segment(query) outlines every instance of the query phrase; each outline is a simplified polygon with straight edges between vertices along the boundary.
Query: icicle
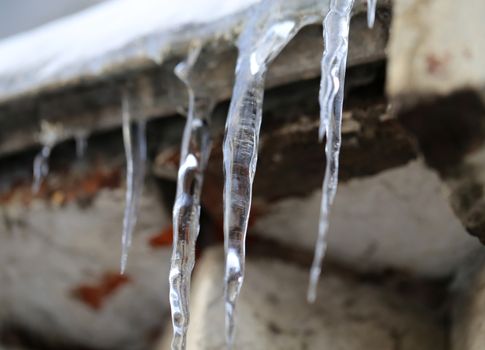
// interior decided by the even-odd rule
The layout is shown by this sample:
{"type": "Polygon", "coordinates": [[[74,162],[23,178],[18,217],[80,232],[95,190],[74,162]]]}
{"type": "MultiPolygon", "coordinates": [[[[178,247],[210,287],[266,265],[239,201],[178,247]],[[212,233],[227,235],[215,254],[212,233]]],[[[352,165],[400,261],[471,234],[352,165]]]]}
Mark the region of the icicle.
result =
{"type": "Polygon", "coordinates": [[[140,121],[132,127],[131,122],[131,97],[127,89],[124,89],[122,95],[122,125],[123,137],[126,159],[126,189],[122,239],[121,269],[121,273],[124,273],[126,267],[128,252],[132,242],[132,236],[137,220],[137,211],[144,184],[146,156],[146,125],[145,121],[140,121]]]}
{"type": "Polygon", "coordinates": [[[38,193],[43,179],[48,175],[49,169],[49,160],[52,149],[62,135],[63,129],[59,124],[55,124],[45,121],[41,121],[41,131],[39,135],[39,140],[42,145],[41,151],[38,153],[34,159],[33,168],[33,176],[32,193],[38,193]]]}
{"type": "Polygon", "coordinates": [[[321,64],[321,70],[322,74],[319,99],[321,111],[320,118],[320,140],[326,133],[326,164],[325,175],[322,190],[322,197],[318,237],[315,249],[315,254],[310,274],[310,281],[307,298],[309,302],[315,302],[318,281],[320,276],[322,262],[326,249],[326,236],[328,229],[328,222],[329,212],[337,190],[338,179],[339,156],[341,141],[341,133],[342,111],[344,95],[344,85],[348,47],[348,40],[350,16],[354,0],[331,0],[330,10],[324,20],[324,41],[325,47],[321,64]]]}
{"type": "Polygon", "coordinates": [[[170,284],[170,300],[172,316],[173,329],[172,350],[186,349],[186,335],[189,322],[189,307],[190,281],[195,259],[195,245],[199,231],[200,205],[200,197],[203,181],[203,174],[207,164],[211,148],[210,130],[209,126],[211,113],[213,109],[213,102],[208,93],[204,88],[203,82],[197,81],[197,76],[193,68],[199,56],[201,48],[198,44],[189,54],[187,60],[178,64],[175,69],[175,73],[186,85],[189,97],[189,103],[186,123],[182,139],[180,165],[178,173],[177,192],[173,212],[173,228],[174,240],[169,280],[170,284]]]}
{"type": "Polygon", "coordinates": [[[226,338],[229,347],[233,345],[235,324],[235,305],[243,283],[245,262],[245,242],[252,197],[252,186],[256,168],[259,136],[261,122],[265,75],[269,64],[295,35],[301,27],[314,20],[314,15],[300,10],[306,6],[315,6],[316,2],[308,1],[289,2],[283,0],[279,1],[264,1],[256,6],[238,41],[239,55],[236,68],[236,78],[226,126],[225,137],[223,149],[225,182],[224,187],[224,224],[226,261],[225,276],[226,338]],[[296,12],[304,15],[295,16],[296,12]]]}
{"type": "Polygon", "coordinates": [[[34,182],[33,180],[32,191],[34,193],[38,193],[40,189],[41,181],[48,175],[49,169],[49,164],[48,164],[52,147],[47,145],[42,147],[41,151],[38,153],[34,159],[33,170],[34,182]]]}
{"type": "Polygon", "coordinates": [[[367,19],[368,27],[371,28],[374,26],[375,19],[376,7],[377,0],[367,0],[367,19]]]}
{"type": "Polygon", "coordinates": [[[79,159],[83,158],[87,148],[87,134],[84,132],[79,132],[75,134],[76,155],[78,159],[79,159]]]}

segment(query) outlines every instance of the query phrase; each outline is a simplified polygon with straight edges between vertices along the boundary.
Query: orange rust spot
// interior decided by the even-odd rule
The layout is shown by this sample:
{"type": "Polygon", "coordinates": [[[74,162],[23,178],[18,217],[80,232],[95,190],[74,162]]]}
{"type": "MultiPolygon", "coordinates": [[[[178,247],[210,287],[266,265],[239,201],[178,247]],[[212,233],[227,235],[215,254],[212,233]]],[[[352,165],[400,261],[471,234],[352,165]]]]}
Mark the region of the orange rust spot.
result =
{"type": "Polygon", "coordinates": [[[81,285],[73,289],[72,292],[73,297],[77,299],[94,310],[100,310],[107,299],[114,294],[114,292],[122,286],[132,281],[128,276],[110,272],[106,272],[96,284],[88,285],[81,285]]]}
{"type": "Polygon", "coordinates": [[[80,186],[82,190],[80,194],[89,195],[93,195],[97,193],[100,189],[105,188],[113,189],[119,187],[121,182],[121,176],[119,170],[108,172],[103,172],[98,169],[93,173],[92,173],[87,176],[81,181],[80,186]]]}
{"type": "Polygon", "coordinates": [[[121,173],[119,169],[109,170],[102,170],[98,168],[81,177],[71,176],[68,173],[60,177],[60,183],[56,186],[49,186],[48,181],[43,181],[37,194],[32,194],[31,183],[17,181],[6,191],[0,194],[0,204],[7,204],[16,199],[25,206],[29,206],[33,199],[37,198],[49,201],[55,205],[63,205],[78,199],[89,197],[93,197],[97,192],[103,188],[107,188],[112,189],[120,187],[121,183],[121,173]]]}
{"type": "Polygon", "coordinates": [[[168,158],[167,156],[166,163],[169,164],[173,165],[178,166],[180,162],[180,154],[177,148],[177,150],[172,153],[168,158]]]}
{"type": "Polygon", "coordinates": [[[175,148],[167,149],[158,154],[155,160],[156,165],[159,166],[168,168],[172,169],[173,168],[177,169],[180,162],[180,153],[179,149],[174,147],[175,148]]]}
{"type": "Polygon", "coordinates": [[[427,71],[432,74],[437,74],[441,72],[443,72],[450,60],[450,56],[449,54],[445,54],[440,56],[433,54],[429,54],[426,58],[427,71]]]}
{"type": "Polygon", "coordinates": [[[171,246],[173,242],[173,228],[174,227],[170,226],[161,231],[161,232],[157,233],[151,237],[150,237],[149,241],[149,245],[153,248],[161,248],[169,246],[171,246]]]}
{"type": "Polygon", "coordinates": [[[66,197],[66,195],[62,192],[58,190],[53,193],[51,197],[51,203],[56,206],[60,206],[65,203],[66,197]]]}

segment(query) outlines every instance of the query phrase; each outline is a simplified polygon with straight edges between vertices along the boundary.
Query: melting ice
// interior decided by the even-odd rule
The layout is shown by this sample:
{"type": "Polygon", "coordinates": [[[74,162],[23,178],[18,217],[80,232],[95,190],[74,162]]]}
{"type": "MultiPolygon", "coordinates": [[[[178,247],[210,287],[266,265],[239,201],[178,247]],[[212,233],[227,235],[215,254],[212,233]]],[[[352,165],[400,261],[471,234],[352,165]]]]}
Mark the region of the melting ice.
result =
{"type": "Polygon", "coordinates": [[[83,132],[78,132],[75,136],[76,155],[78,159],[80,159],[85,156],[84,155],[86,151],[87,147],[87,133],[83,132]]]}
{"type": "Polygon", "coordinates": [[[367,0],[367,19],[368,27],[371,28],[374,26],[375,18],[376,6],[377,0],[367,0]]]}
{"type": "Polygon", "coordinates": [[[41,121],[41,130],[39,136],[39,140],[42,146],[41,150],[34,159],[33,168],[33,180],[32,189],[33,193],[37,193],[40,189],[41,184],[44,178],[48,175],[49,169],[49,160],[52,149],[58,141],[63,133],[63,129],[61,125],[52,123],[45,121],[41,121]]]}
{"type": "Polygon", "coordinates": [[[195,260],[195,244],[199,233],[200,201],[204,173],[210,153],[211,148],[210,127],[210,118],[213,107],[213,101],[200,78],[194,68],[200,52],[200,47],[198,44],[189,54],[188,58],[176,66],[175,73],[185,84],[187,88],[189,99],[187,117],[182,141],[180,163],[178,175],[176,199],[173,210],[173,249],[169,279],[170,285],[170,301],[172,316],[173,331],[172,350],[185,350],[186,342],[186,335],[189,322],[189,301],[191,276],[195,260]]]}
{"type": "Polygon", "coordinates": [[[323,22],[324,30],[324,41],[325,47],[321,64],[321,81],[319,98],[321,111],[320,116],[320,126],[319,135],[321,140],[326,135],[326,164],[325,175],[322,188],[322,198],[317,242],[316,243],[314,260],[310,272],[310,282],[307,299],[311,302],[315,301],[317,286],[321,270],[322,261],[326,250],[326,237],[328,229],[328,221],[330,209],[336,193],[338,182],[339,156],[341,141],[342,110],[344,95],[344,85],[348,47],[348,40],[350,16],[354,0],[331,0],[330,9],[323,22]]]}
{"type": "Polygon", "coordinates": [[[226,125],[225,138],[223,147],[225,180],[224,187],[224,223],[226,266],[225,271],[225,291],[226,337],[229,348],[232,344],[234,337],[236,303],[244,278],[245,256],[245,242],[252,197],[252,186],[256,168],[264,89],[264,81],[268,66],[298,31],[303,26],[315,20],[317,14],[304,10],[317,7],[319,1],[298,1],[292,2],[281,0],[263,1],[253,8],[253,12],[248,15],[249,19],[238,41],[239,56],[237,62],[235,83],[226,125]]]}
{"type": "Polygon", "coordinates": [[[124,273],[126,266],[129,249],[131,245],[134,228],[136,224],[138,207],[143,188],[145,174],[146,152],[146,125],[145,121],[140,121],[132,126],[131,119],[132,110],[131,101],[131,96],[127,88],[122,91],[122,127],[123,137],[126,159],[126,185],[125,206],[123,223],[122,242],[121,267],[121,272],[124,273]]]}
{"type": "MultiPolygon", "coordinates": [[[[230,348],[234,339],[236,302],[243,284],[245,261],[245,242],[252,197],[252,186],[256,168],[265,78],[268,66],[300,29],[305,25],[316,21],[320,15],[314,11],[324,0],[305,0],[294,2],[279,0],[264,0],[253,8],[237,43],[239,54],[236,67],[236,78],[227,121],[223,148],[224,158],[224,186],[225,288],[226,339],[230,348]]],[[[187,59],[176,67],[176,74],[186,85],[189,97],[189,108],[181,148],[181,155],[176,198],[173,214],[174,240],[170,276],[170,301],[172,312],[173,332],[172,349],[185,349],[189,315],[190,280],[194,264],[195,244],[199,232],[200,200],[204,172],[210,152],[209,122],[213,104],[193,68],[198,59],[200,51],[199,46],[191,51],[187,59]]],[[[341,137],[342,110],[350,15],[354,0],[331,0],[330,8],[324,19],[324,31],[325,49],[321,64],[322,74],[320,97],[321,113],[320,139],[326,138],[326,170],[324,179],[319,231],[311,274],[308,298],[312,302],[316,297],[316,288],[326,247],[326,237],[329,211],[335,195],[338,181],[338,166],[341,137]]],[[[127,205],[124,224],[122,269],[126,261],[126,250],[129,245],[135,220],[136,204],[141,188],[135,157],[142,158],[133,147],[129,117],[129,99],[125,96],[123,100],[123,126],[127,163],[127,205]]],[[[375,15],[375,0],[368,0],[368,25],[373,26],[375,15]]]]}

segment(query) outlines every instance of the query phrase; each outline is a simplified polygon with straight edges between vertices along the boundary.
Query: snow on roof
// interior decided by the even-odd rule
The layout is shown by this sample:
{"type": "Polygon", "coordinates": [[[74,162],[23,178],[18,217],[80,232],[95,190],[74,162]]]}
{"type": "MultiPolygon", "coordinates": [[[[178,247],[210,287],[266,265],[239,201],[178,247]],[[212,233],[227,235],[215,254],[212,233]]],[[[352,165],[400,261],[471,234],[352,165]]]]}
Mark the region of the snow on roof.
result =
{"type": "Polygon", "coordinates": [[[169,34],[189,25],[207,24],[243,10],[259,0],[184,0],[180,1],[164,0],[110,0],[78,13],[44,25],[36,29],[7,38],[0,42],[0,101],[22,94],[36,91],[45,86],[60,84],[90,76],[98,75],[114,62],[121,64],[137,58],[148,58],[156,61],[160,59],[162,52],[170,46],[169,34]],[[144,40],[149,34],[157,34],[158,41],[144,40]]]}

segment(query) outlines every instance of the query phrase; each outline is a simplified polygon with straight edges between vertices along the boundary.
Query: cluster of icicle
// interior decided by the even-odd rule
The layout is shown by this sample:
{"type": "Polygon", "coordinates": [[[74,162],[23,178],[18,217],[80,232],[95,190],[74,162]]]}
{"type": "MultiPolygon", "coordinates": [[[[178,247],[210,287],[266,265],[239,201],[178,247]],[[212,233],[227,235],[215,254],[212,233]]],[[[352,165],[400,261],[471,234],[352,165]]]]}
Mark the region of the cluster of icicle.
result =
{"type": "MultiPolygon", "coordinates": [[[[225,181],[224,185],[225,285],[226,339],[229,348],[234,340],[236,302],[243,284],[245,260],[245,243],[252,196],[252,185],[256,169],[265,77],[268,66],[300,29],[304,26],[315,21],[313,13],[305,14],[304,6],[314,6],[316,1],[304,1],[298,4],[279,0],[273,1],[263,1],[254,8],[238,41],[239,54],[236,67],[236,78],[227,121],[223,148],[225,181]]],[[[170,280],[170,298],[174,333],[172,349],[184,349],[189,318],[189,307],[190,279],[194,261],[195,242],[199,231],[200,195],[204,169],[209,155],[210,142],[207,128],[211,109],[207,107],[207,101],[202,102],[202,110],[198,109],[196,92],[190,83],[190,69],[197,58],[192,54],[177,68],[177,74],[185,83],[189,91],[189,110],[183,138],[176,200],[173,213],[174,233],[174,242],[170,280]]],[[[321,114],[320,139],[326,138],[326,167],[323,189],[319,229],[314,260],[311,270],[308,300],[312,303],[316,297],[316,290],[326,246],[329,211],[336,193],[338,178],[338,162],[341,140],[342,111],[350,16],[354,0],[331,0],[324,22],[324,38],[325,48],[321,64],[322,72],[320,96],[321,114]]],[[[368,0],[368,23],[371,27],[374,22],[376,1],[368,0]]]]}
{"type": "MultiPolygon", "coordinates": [[[[314,302],[326,246],[329,212],[337,190],[344,85],[348,47],[349,24],[354,0],[304,0],[292,2],[283,0],[261,0],[252,10],[237,43],[239,53],[235,73],[235,83],[226,125],[223,149],[225,182],[223,196],[224,208],[225,262],[224,292],[226,319],[226,339],[229,348],[233,344],[235,325],[235,307],[243,283],[245,263],[245,243],[252,197],[252,187],[256,168],[264,91],[265,76],[269,65],[301,28],[318,20],[321,16],[313,11],[305,11],[320,5],[324,7],[324,51],[321,64],[322,74],[319,100],[321,108],[319,137],[326,140],[326,167],[322,190],[322,200],[318,234],[307,297],[310,302],[314,302]]],[[[213,103],[202,82],[197,80],[194,68],[200,55],[201,45],[196,43],[186,59],[177,66],[174,72],[186,85],[189,97],[187,119],[183,135],[176,198],[173,210],[173,229],[174,239],[170,273],[170,302],[172,313],[173,331],[172,350],[185,349],[189,317],[190,281],[195,259],[195,245],[199,231],[200,199],[204,173],[210,153],[211,143],[209,127],[213,103]]],[[[128,250],[136,221],[136,213],[143,186],[144,166],[146,157],[145,124],[141,122],[132,127],[130,118],[131,112],[130,96],[126,89],[122,97],[123,136],[127,160],[127,183],[125,215],[123,225],[121,270],[125,269],[128,250]]],[[[368,25],[373,26],[375,16],[376,0],[368,0],[368,25]]]]}
{"type": "MultiPolygon", "coordinates": [[[[226,125],[224,145],[224,190],[225,280],[226,339],[229,348],[233,344],[235,325],[235,307],[243,283],[245,263],[245,243],[252,198],[252,187],[257,163],[259,136],[261,123],[265,76],[269,65],[301,28],[316,21],[321,17],[312,10],[320,5],[324,8],[324,51],[321,63],[321,82],[319,100],[321,108],[319,136],[321,140],[326,139],[326,167],[322,190],[322,199],[318,233],[307,298],[312,303],[316,298],[317,287],[325,252],[330,210],[337,189],[343,101],[350,17],[355,0],[313,0],[288,1],[283,0],[263,0],[251,9],[237,44],[239,52],[235,73],[235,83],[226,125]]],[[[204,82],[198,80],[194,68],[201,53],[201,43],[196,43],[189,53],[187,59],[176,66],[175,73],[186,86],[189,98],[186,124],[183,135],[176,198],[173,210],[173,248],[170,273],[170,302],[172,313],[173,332],[172,350],[185,349],[189,317],[190,281],[195,259],[195,245],[199,231],[200,201],[204,173],[211,150],[210,119],[214,104],[210,93],[204,90],[204,82]]],[[[132,123],[133,105],[129,86],[122,90],[122,121],[123,139],[126,156],[126,192],[122,239],[121,272],[125,270],[144,182],[147,146],[144,121],[132,123]]],[[[48,174],[48,161],[52,149],[63,132],[57,125],[43,122],[39,139],[42,145],[40,153],[35,157],[33,170],[34,176],[33,191],[38,192],[43,178],[48,174]]],[[[86,134],[80,133],[76,135],[77,157],[82,157],[86,147],[86,134]]],[[[367,0],[369,28],[373,26],[375,18],[376,0],[367,0]]]]}

